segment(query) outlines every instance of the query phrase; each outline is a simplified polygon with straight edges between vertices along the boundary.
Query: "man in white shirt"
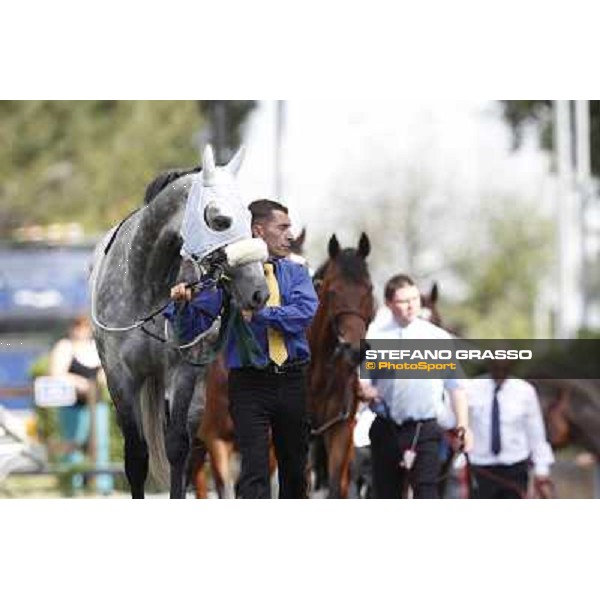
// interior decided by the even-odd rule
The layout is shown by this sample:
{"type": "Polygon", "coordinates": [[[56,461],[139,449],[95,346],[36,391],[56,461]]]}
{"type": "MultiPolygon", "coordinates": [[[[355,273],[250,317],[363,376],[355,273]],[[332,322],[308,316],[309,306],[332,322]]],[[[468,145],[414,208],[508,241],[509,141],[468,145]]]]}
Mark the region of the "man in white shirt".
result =
{"type": "MultiPolygon", "coordinates": [[[[444,412],[443,393],[446,389],[451,397],[458,430],[462,431],[465,450],[469,451],[472,445],[472,434],[469,428],[467,399],[462,383],[455,379],[360,379],[362,398],[371,401],[371,409],[378,415],[370,428],[374,491],[377,498],[401,498],[405,492],[406,484],[410,483],[415,498],[438,498],[437,484],[439,476],[441,431],[436,419],[444,412]]],[[[451,339],[450,333],[418,317],[421,306],[420,293],[411,278],[405,275],[396,275],[387,282],[384,293],[386,305],[390,310],[392,316],[386,321],[375,322],[368,328],[367,339],[451,339]]]]}
{"type": "Polygon", "coordinates": [[[470,459],[476,475],[477,487],[471,491],[472,497],[484,499],[526,498],[529,476],[529,460],[533,463],[536,490],[541,497],[551,497],[553,493],[550,477],[550,466],[554,461],[553,453],[547,439],[537,393],[532,385],[521,379],[509,377],[510,361],[497,361],[490,362],[490,375],[468,381],[468,390],[470,421],[475,437],[474,445],[470,459]]]}

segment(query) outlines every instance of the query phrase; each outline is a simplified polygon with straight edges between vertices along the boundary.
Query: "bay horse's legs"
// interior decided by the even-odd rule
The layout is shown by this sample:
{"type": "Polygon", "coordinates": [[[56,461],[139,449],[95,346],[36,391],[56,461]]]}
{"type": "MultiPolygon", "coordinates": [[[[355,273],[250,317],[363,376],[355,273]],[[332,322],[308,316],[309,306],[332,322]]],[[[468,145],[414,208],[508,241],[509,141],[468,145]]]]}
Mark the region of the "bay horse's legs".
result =
{"type": "Polygon", "coordinates": [[[328,486],[328,477],[327,452],[323,435],[320,435],[313,438],[310,443],[310,458],[312,473],[314,480],[313,492],[318,492],[319,490],[328,486]]]}
{"type": "Polygon", "coordinates": [[[190,477],[195,493],[197,499],[208,499],[208,482],[205,468],[207,455],[207,448],[203,441],[196,436],[192,445],[190,456],[190,477]]]}
{"type": "Polygon", "coordinates": [[[350,477],[350,466],[353,448],[352,441],[352,425],[350,421],[345,421],[332,426],[324,435],[324,439],[328,458],[329,498],[347,498],[348,496],[350,477]]]}
{"type": "Polygon", "coordinates": [[[166,452],[170,467],[170,498],[181,499],[185,497],[186,487],[186,474],[190,456],[191,440],[197,433],[201,417],[201,409],[203,405],[203,399],[198,398],[194,391],[195,382],[199,372],[187,365],[183,365],[175,373],[174,397],[171,404],[169,422],[166,433],[166,452]]]}
{"type": "Polygon", "coordinates": [[[232,477],[230,466],[231,457],[233,452],[233,446],[230,442],[216,438],[211,440],[207,443],[211,464],[212,472],[219,498],[234,498],[234,493],[232,477]]]}
{"type": "MultiPolygon", "coordinates": [[[[279,495],[279,483],[278,479],[275,475],[278,467],[273,440],[271,435],[269,442],[269,472],[271,484],[272,492],[272,497],[277,498],[279,495]]],[[[308,484],[309,481],[308,474],[308,460],[307,463],[307,467],[305,476],[308,484]]]]}

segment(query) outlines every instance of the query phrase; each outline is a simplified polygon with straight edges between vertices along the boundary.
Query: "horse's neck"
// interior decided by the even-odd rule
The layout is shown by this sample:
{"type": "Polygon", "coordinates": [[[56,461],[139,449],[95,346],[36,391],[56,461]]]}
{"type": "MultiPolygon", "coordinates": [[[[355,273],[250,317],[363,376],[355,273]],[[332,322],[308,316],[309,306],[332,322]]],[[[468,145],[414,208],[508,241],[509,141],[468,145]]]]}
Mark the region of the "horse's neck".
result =
{"type": "MultiPolygon", "coordinates": [[[[310,338],[311,352],[314,358],[331,355],[335,349],[336,341],[336,336],[330,320],[329,309],[325,302],[319,302],[319,307],[312,323],[310,331],[310,338]]],[[[323,298],[327,294],[322,294],[323,298]]]]}
{"type": "Polygon", "coordinates": [[[181,259],[180,255],[181,241],[179,231],[185,205],[184,201],[171,197],[167,197],[161,202],[158,198],[142,211],[132,242],[128,251],[128,259],[131,267],[128,271],[130,278],[137,281],[130,281],[132,285],[138,287],[146,301],[153,305],[157,297],[164,297],[168,295],[168,284],[179,266],[181,259]]]}

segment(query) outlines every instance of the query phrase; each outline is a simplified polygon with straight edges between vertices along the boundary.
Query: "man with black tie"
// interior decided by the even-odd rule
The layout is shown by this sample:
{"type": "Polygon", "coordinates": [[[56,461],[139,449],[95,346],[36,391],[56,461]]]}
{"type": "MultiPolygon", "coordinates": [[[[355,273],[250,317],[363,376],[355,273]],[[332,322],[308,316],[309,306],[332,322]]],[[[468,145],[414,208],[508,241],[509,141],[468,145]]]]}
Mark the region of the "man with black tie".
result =
{"type": "Polygon", "coordinates": [[[534,387],[526,381],[509,376],[510,362],[497,360],[490,363],[490,374],[470,381],[468,387],[470,423],[474,434],[474,446],[469,458],[474,468],[477,485],[471,492],[472,498],[485,499],[526,498],[528,488],[530,460],[533,464],[534,478],[537,493],[542,497],[551,497],[553,493],[550,477],[550,466],[554,461],[552,450],[546,439],[546,435],[538,397],[534,387]]]}

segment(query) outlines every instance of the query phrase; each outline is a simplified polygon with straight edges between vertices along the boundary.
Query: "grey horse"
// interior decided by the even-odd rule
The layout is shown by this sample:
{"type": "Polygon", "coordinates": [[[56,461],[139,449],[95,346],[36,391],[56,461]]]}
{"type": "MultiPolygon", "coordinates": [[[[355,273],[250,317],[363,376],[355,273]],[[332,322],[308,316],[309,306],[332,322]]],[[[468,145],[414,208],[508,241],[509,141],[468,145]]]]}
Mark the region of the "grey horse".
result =
{"type": "MultiPolygon", "coordinates": [[[[247,209],[239,203],[234,175],[241,161],[239,153],[226,167],[215,167],[211,149],[207,147],[203,157],[202,172],[192,171],[177,178],[162,179],[168,182],[146,205],[110,231],[96,249],[90,279],[94,335],[124,439],[125,451],[125,470],[133,498],[143,498],[145,484],[149,470],[158,482],[169,485],[171,498],[185,498],[186,473],[191,443],[198,429],[204,406],[204,381],[206,364],[210,362],[218,337],[218,320],[208,334],[190,348],[181,349],[164,334],[169,330],[159,309],[169,301],[171,287],[177,282],[191,279],[185,274],[186,268],[196,275],[201,273],[195,260],[182,259],[181,248],[185,241],[181,231],[185,213],[189,230],[189,215],[205,222],[191,225],[209,239],[214,232],[211,249],[202,264],[209,264],[213,256],[224,256],[230,248],[239,247],[239,226],[237,243],[227,243],[227,229],[236,230],[236,221],[247,209]],[[210,201],[202,211],[193,212],[188,207],[191,188],[204,185],[210,192],[210,201]],[[155,319],[144,324],[145,333],[141,326],[143,318],[157,312],[155,319]]],[[[219,283],[232,303],[243,309],[255,309],[264,305],[269,295],[261,263],[266,256],[254,256],[244,260],[224,260],[219,283]]],[[[205,239],[194,240],[202,247],[205,239]]]]}

